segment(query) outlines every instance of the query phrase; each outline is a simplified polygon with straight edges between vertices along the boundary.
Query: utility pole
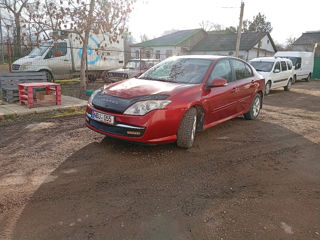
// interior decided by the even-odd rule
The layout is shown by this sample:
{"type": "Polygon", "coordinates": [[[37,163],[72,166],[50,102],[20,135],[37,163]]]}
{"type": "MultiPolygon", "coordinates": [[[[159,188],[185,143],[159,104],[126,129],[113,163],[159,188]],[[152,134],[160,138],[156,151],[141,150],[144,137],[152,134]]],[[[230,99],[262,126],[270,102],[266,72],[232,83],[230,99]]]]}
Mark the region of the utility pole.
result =
{"type": "Polygon", "coordinates": [[[4,48],[3,39],[2,24],[2,17],[1,8],[0,11],[0,38],[1,44],[0,42],[1,46],[1,56],[2,62],[4,65],[4,48]]]}
{"type": "Polygon", "coordinates": [[[241,38],[242,27],[243,19],[244,7],[244,3],[242,0],[241,4],[240,17],[238,29],[237,35],[236,50],[236,57],[239,57],[240,42],[241,38]]]}

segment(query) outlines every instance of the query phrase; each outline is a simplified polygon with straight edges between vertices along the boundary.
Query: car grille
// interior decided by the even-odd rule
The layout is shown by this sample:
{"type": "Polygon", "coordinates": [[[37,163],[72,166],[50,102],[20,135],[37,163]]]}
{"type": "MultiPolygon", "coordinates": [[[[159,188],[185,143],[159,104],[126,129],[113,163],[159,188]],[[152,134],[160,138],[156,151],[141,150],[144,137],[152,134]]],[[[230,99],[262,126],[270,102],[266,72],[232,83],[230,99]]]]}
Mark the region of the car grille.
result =
{"type": "Polygon", "coordinates": [[[98,129],[107,133],[115,134],[116,135],[134,137],[140,137],[144,135],[145,129],[135,129],[123,127],[115,126],[102,123],[92,119],[88,118],[88,122],[89,124],[97,129],[98,129]]]}
{"type": "Polygon", "coordinates": [[[13,64],[12,66],[12,70],[19,70],[20,69],[20,65],[16,64],[13,64]]]}

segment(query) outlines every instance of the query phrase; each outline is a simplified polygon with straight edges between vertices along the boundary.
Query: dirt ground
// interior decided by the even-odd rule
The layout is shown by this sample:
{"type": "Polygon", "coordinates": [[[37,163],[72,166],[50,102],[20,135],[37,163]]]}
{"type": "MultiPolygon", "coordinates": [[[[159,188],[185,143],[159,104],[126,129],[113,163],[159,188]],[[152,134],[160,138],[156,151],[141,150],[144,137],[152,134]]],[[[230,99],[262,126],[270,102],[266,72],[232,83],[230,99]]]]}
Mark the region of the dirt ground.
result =
{"type": "Polygon", "coordinates": [[[76,116],[26,122],[9,122],[0,129],[0,239],[38,240],[63,239],[158,240],[265,239],[320,239],[320,80],[308,83],[300,82],[294,85],[292,91],[275,90],[265,98],[265,104],[259,119],[255,121],[247,121],[240,117],[221,124],[198,134],[193,148],[189,150],[178,149],[175,144],[157,146],[144,146],[107,138],[86,128],[82,116],[76,116]]]}

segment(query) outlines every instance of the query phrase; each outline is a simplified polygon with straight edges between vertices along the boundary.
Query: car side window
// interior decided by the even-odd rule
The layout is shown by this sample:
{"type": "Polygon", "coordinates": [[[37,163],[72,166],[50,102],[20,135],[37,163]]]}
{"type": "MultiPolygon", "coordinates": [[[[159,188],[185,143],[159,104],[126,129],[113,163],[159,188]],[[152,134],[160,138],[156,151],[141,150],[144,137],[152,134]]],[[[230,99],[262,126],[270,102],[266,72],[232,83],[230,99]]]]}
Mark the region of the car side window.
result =
{"type": "Polygon", "coordinates": [[[292,69],[292,64],[289,60],[287,63],[289,71],[290,70],[292,69]]]}
{"type": "Polygon", "coordinates": [[[67,54],[67,43],[65,42],[60,42],[56,44],[50,49],[50,50],[47,54],[45,58],[45,59],[64,56],[67,54]]]}
{"type": "Polygon", "coordinates": [[[209,79],[207,83],[208,85],[216,78],[222,78],[226,80],[228,81],[226,82],[231,82],[232,80],[232,71],[229,60],[223,59],[221,60],[219,60],[214,67],[214,68],[211,73],[209,79]]]}
{"type": "Polygon", "coordinates": [[[287,66],[285,61],[281,61],[282,72],[283,71],[287,71],[287,66]]]}
{"type": "Polygon", "coordinates": [[[278,70],[281,71],[280,66],[280,62],[276,62],[274,69],[274,70],[278,70]]]}
{"type": "Polygon", "coordinates": [[[249,77],[253,76],[252,70],[251,69],[247,64],[243,62],[238,60],[233,59],[231,60],[233,68],[235,72],[236,80],[244,79],[249,77]]]}

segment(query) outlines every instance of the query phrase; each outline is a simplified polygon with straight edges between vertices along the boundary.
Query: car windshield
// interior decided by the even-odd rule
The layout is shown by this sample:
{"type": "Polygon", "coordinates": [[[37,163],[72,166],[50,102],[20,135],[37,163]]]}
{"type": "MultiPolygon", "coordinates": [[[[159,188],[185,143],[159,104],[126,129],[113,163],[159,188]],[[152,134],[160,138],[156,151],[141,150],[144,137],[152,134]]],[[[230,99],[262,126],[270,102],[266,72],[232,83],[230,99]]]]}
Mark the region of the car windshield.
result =
{"type": "Polygon", "coordinates": [[[145,79],[163,81],[168,82],[197,84],[201,83],[209,67],[212,62],[213,61],[205,59],[181,58],[177,58],[173,57],[162,62],[156,65],[152,68],[140,76],[139,79],[145,79]]]}
{"type": "Polygon", "coordinates": [[[265,72],[269,72],[271,71],[274,64],[274,62],[260,61],[250,61],[250,64],[258,71],[265,72]]]}
{"type": "Polygon", "coordinates": [[[136,61],[129,61],[126,65],[125,69],[126,68],[131,69],[138,69],[140,65],[140,62],[136,61]]]}
{"type": "Polygon", "coordinates": [[[30,53],[28,56],[31,57],[42,56],[52,44],[52,42],[48,42],[41,44],[40,47],[34,48],[30,53]]]}

